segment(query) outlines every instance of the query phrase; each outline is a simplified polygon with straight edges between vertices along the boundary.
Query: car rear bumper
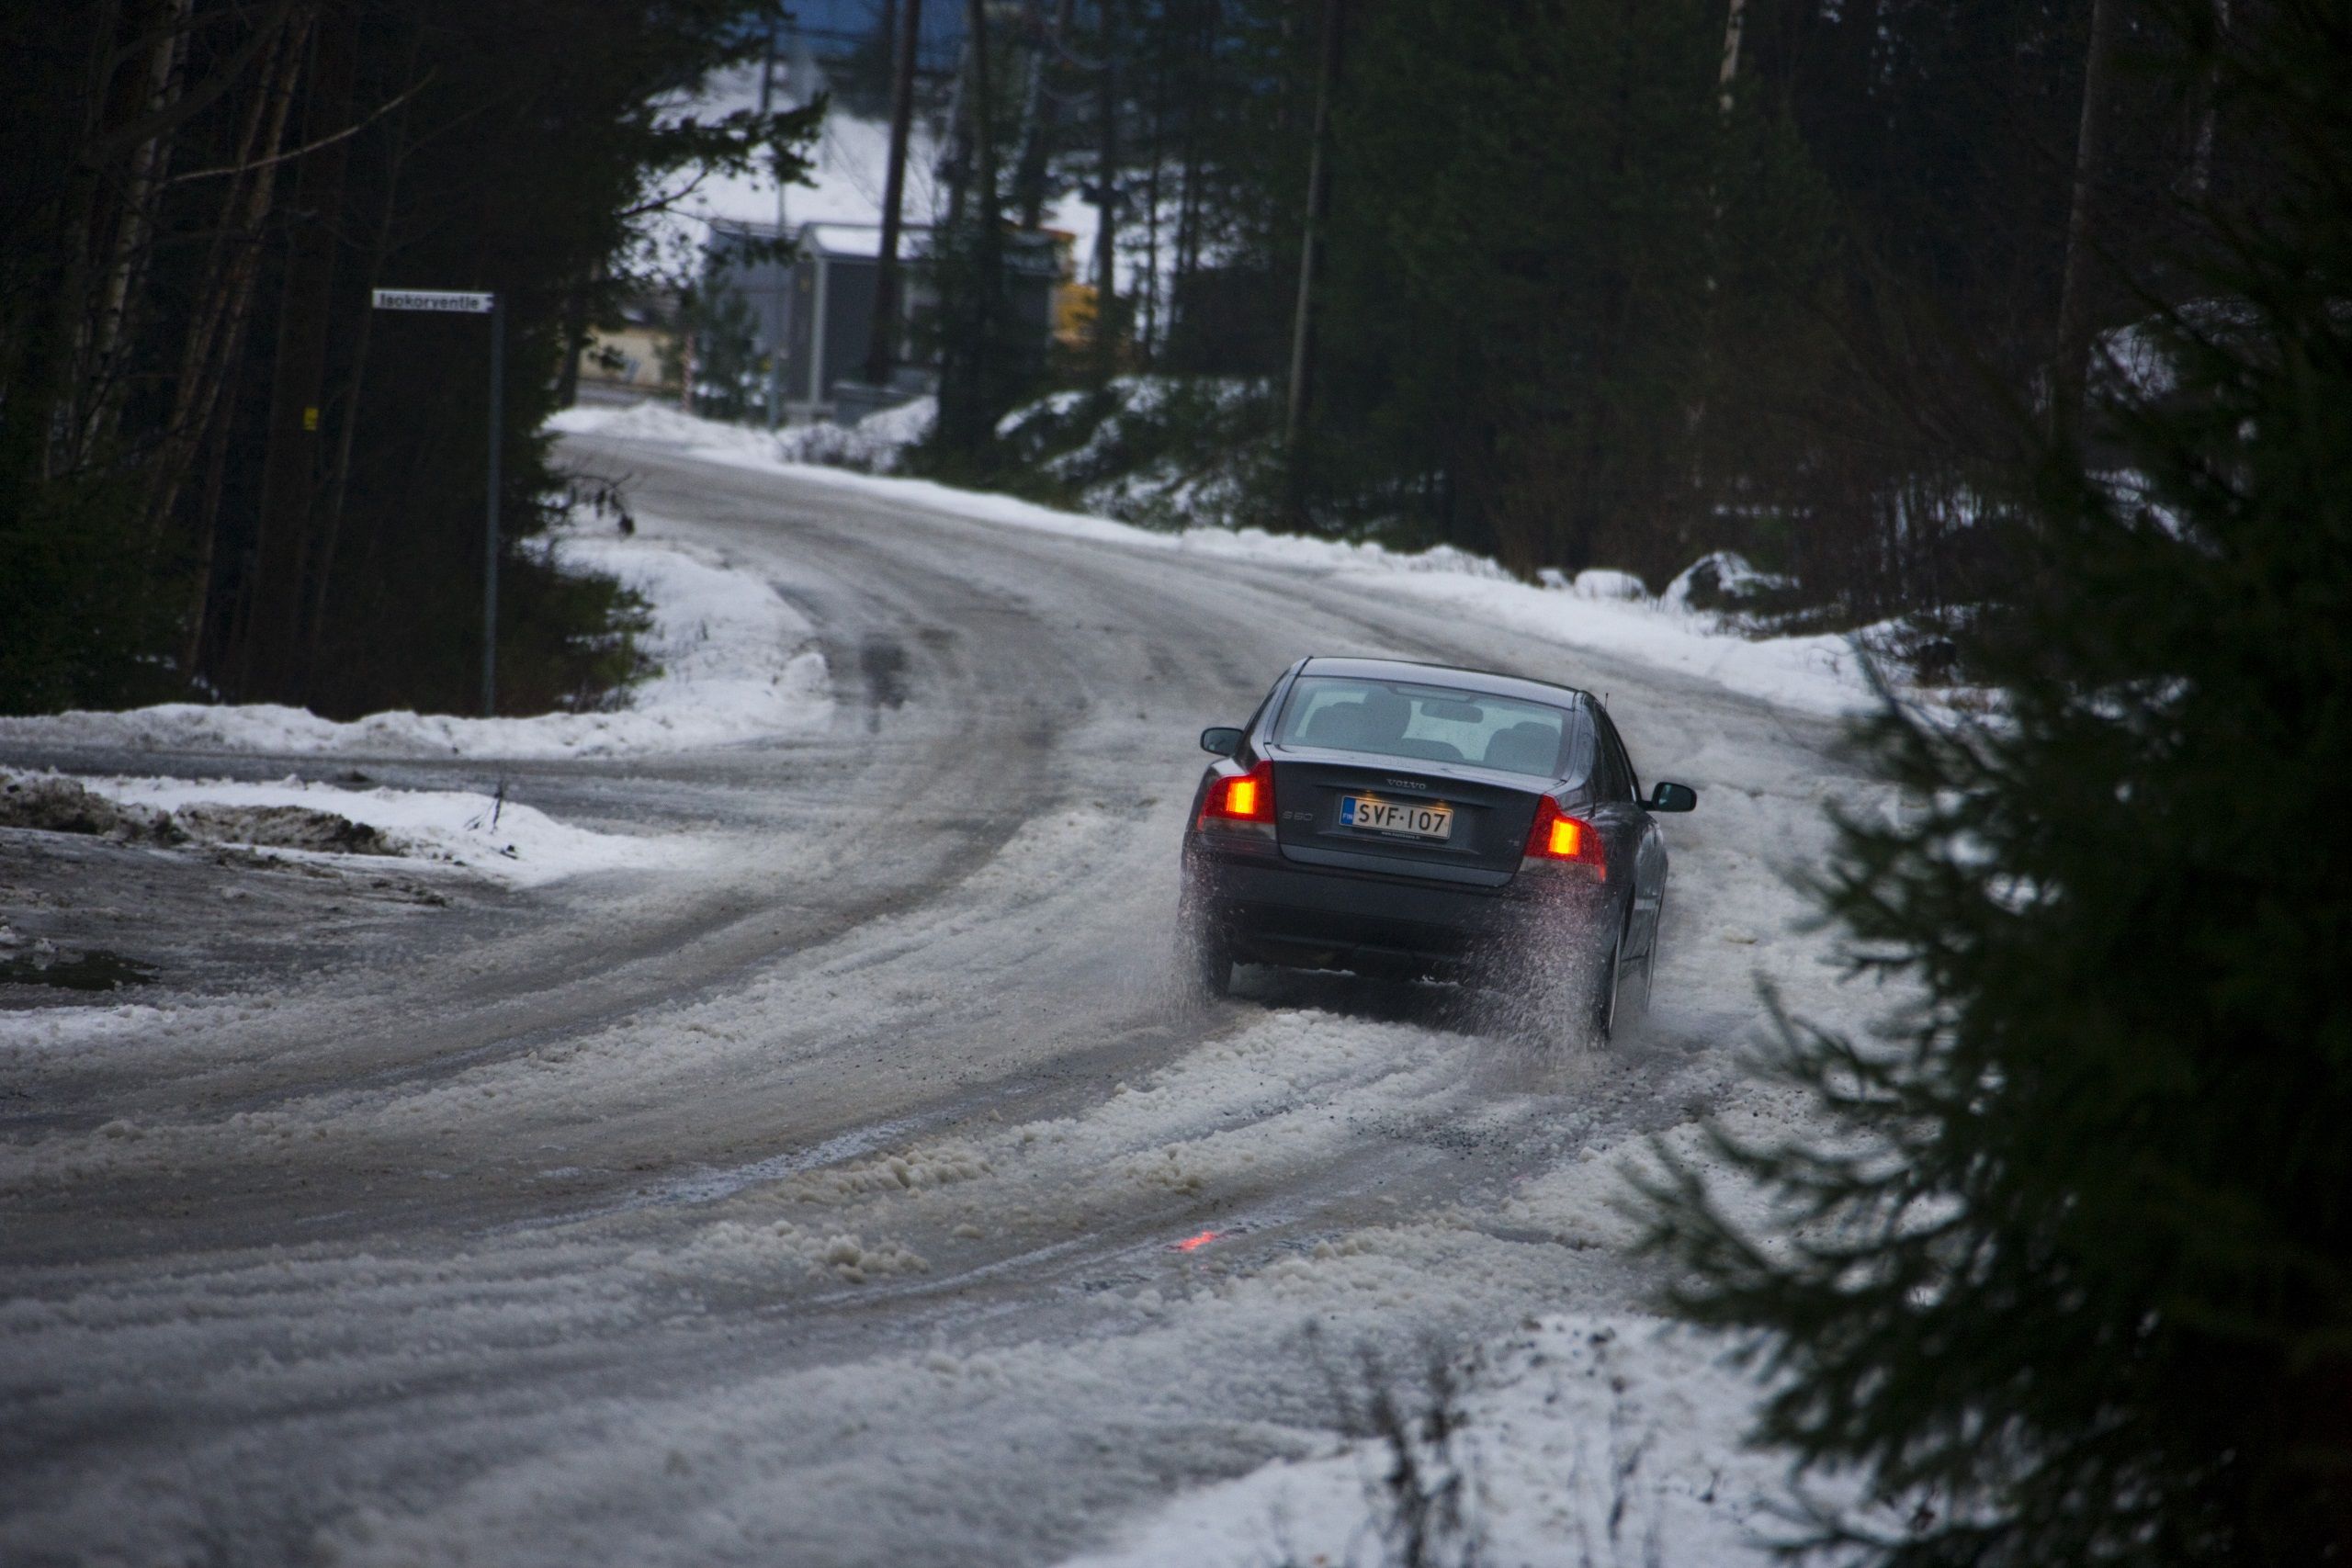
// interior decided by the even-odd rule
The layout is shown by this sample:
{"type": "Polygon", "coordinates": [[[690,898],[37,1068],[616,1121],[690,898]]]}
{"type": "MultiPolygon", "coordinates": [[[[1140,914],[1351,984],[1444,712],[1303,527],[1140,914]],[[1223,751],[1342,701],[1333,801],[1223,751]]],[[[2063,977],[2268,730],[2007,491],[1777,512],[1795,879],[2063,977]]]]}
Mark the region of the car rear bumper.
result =
{"type": "Polygon", "coordinates": [[[1461,976],[1522,952],[1531,939],[1555,940],[1591,928],[1600,889],[1551,885],[1532,891],[1521,884],[1493,890],[1295,863],[1269,855],[1214,855],[1196,847],[1187,853],[1188,892],[1197,919],[1219,931],[1241,962],[1389,974],[1461,976]]]}

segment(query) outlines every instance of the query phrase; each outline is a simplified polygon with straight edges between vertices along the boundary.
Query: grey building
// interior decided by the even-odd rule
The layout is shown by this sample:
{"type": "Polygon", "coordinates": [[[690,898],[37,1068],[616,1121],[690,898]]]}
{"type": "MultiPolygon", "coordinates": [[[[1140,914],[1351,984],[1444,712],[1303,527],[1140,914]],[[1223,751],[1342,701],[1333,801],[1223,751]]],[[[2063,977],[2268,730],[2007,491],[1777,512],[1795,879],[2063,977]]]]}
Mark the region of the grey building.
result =
{"type": "MultiPolygon", "coordinates": [[[[794,253],[784,261],[741,259],[749,249],[775,236],[774,226],[743,222],[715,222],[706,258],[708,272],[742,299],[750,309],[757,349],[768,363],[774,420],[795,423],[854,418],[933,389],[937,362],[922,324],[937,310],[937,295],[928,264],[932,231],[920,225],[902,229],[899,321],[892,385],[883,389],[865,385],[864,370],[876,300],[880,235],[878,226],[810,221],[794,231],[794,253]]],[[[1060,280],[1060,256],[1050,236],[1009,234],[1005,269],[1015,334],[1043,360],[1053,327],[1054,291],[1060,280]]]]}

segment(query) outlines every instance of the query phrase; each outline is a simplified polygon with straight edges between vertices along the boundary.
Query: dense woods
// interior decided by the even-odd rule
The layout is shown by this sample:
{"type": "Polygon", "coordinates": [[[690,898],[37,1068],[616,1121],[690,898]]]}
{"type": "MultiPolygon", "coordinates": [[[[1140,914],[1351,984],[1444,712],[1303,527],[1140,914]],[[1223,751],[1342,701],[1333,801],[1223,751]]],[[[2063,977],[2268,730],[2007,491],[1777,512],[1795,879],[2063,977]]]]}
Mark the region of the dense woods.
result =
{"type": "MultiPolygon", "coordinates": [[[[2352,761],[2352,30],[2339,4],[2206,6],[2154,6],[2138,60],[2116,45],[2143,104],[2187,109],[2187,134],[2151,147],[2153,119],[2108,129],[2119,169],[2171,152],[2169,224],[2057,278],[2056,308],[2012,335],[1989,310],[1970,330],[1995,375],[2041,340],[2078,352],[2115,313],[2137,320],[2084,370],[2062,356],[2038,406],[2022,407],[2004,551],[2013,572],[1955,634],[1963,660],[1995,695],[1983,718],[1889,701],[1865,738],[1906,807],[1842,823],[1840,852],[1810,878],[1844,931],[1855,976],[1886,982],[1887,1030],[1846,1039],[1785,1021],[1776,1066],[1819,1118],[1796,1135],[1719,1126],[1713,1156],[1654,1170],[1652,1244],[1676,1261],[1679,1309],[1727,1330],[1773,1375],[1762,1430],[1825,1477],[1860,1474],[1856,1506],[1825,1504],[1794,1534],[1861,1561],[1905,1565],[2069,1563],[2278,1565],[2341,1562],[2352,1541],[2352,1015],[2340,977],[2352,964],[2352,874],[2345,836],[2281,803],[2327,799],[2352,761]]],[[[1946,263],[1979,288],[2017,283],[2000,256],[1946,263]]],[[[2016,296],[2051,305],[2050,277],[2016,296]]]]}
{"type": "MultiPolygon", "coordinates": [[[[1659,584],[1709,549],[1733,547],[1791,579],[1815,615],[1843,624],[1971,602],[2001,572],[1987,528],[2022,428],[2080,386],[2098,335],[2146,312],[2188,197],[2232,157],[2204,90],[2153,67],[2170,34],[2154,11],[2081,1],[1668,0],[1632,6],[1614,0],[1127,0],[1024,7],[999,42],[994,101],[998,137],[1034,141],[1021,84],[1041,69],[1057,171],[1098,202],[1126,286],[1105,312],[1117,350],[1065,368],[1065,381],[1095,386],[1115,370],[1233,378],[1249,389],[1248,412],[1150,435],[1180,468],[1227,470],[1253,522],[1488,551],[1518,570],[1619,566],[1659,584]]],[[[989,422],[967,417],[944,434],[964,468],[988,457],[989,422]]],[[[1035,457],[1022,446],[996,455],[1010,483],[1035,457]]]]}
{"type": "Polygon", "coordinates": [[[623,281],[648,217],[698,168],[742,164],[797,143],[809,117],[704,125],[662,115],[661,102],[748,45],[741,0],[665,0],[576,6],[544,0],[111,0],[13,8],[5,29],[10,102],[0,132],[0,706],[19,711],[185,696],[288,701],[341,716],[388,706],[469,709],[481,660],[488,319],[371,312],[376,286],[495,291],[506,305],[502,678],[504,706],[526,710],[594,696],[627,669],[628,609],[612,582],[560,575],[529,541],[545,528],[552,479],[537,431],[560,392],[558,367],[623,281]]]}

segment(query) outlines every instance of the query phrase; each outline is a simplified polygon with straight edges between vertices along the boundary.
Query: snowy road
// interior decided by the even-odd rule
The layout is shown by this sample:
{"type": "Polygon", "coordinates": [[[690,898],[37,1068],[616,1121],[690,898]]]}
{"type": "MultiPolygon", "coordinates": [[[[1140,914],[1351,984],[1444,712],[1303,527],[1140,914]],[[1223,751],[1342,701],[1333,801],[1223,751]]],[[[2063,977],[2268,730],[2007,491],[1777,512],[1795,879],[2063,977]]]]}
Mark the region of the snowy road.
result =
{"type": "MultiPolygon", "coordinates": [[[[600,874],[368,926],[322,965],[293,942],[258,952],[254,989],[96,1022],[73,1043],[0,1055],[0,1558],[17,1562],[1017,1563],[1097,1548],[1183,1489],[1327,1449],[1335,1416],[1324,1368],[1370,1343],[1408,1360],[1420,1337],[1490,1338],[1544,1311],[1638,1314],[1649,1279],[1613,1250],[1612,1159],[1711,1109],[1778,1113],[1739,1074],[1760,973],[1816,1017],[1853,1014],[1777,869],[1818,852],[1825,800],[1866,798],[1828,724],[1643,662],[1538,642],[1339,575],[1008,528],[841,482],[708,464],[656,446],[572,439],[576,462],[626,479],[645,525],[761,572],[817,628],[836,690],[831,728],[793,741],[646,759],[533,761],[509,770],[513,797],[575,824],[699,835],[718,849],[673,870],[600,874]],[[1250,972],[1237,1000],[1187,1013],[1166,980],[1176,841],[1205,723],[1241,721],[1273,674],[1302,652],[1362,652],[1465,660],[1602,689],[1643,772],[1697,784],[1702,809],[1669,824],[1675,863],[1657,1013],[1646,1034],[1608,1053],[1547,1053],[1483,1027],[1445,987],[1365,987],[1250,972]]],[[[481,766],[408,760],[367,772],[414,787],[479,786],[481,766]]],[[[128,772],[119,754],[35,759],[128,772]]],[[[276,777],[288,762],[202,763],[276,777]]]]}

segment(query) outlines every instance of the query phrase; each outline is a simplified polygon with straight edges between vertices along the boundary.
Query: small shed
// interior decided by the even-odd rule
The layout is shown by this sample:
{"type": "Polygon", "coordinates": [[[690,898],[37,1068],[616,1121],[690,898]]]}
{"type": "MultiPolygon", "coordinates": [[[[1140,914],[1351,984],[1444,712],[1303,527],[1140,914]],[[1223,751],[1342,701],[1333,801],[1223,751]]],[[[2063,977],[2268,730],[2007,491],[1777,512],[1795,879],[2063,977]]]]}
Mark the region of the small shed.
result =
{"type": "MultiPolygon", "coordinates": [[[[939,308],[929,260],[933,231],[912,224],[901,230],[899,321],[892,385],[877,389],[863,382],[879,270],[880,231],[877,225],[809,221],[793,231],[794,253],[784,260],[742,259],[775,235],[773,226],[734,222],[715,224],[706,263],[750,308],[757,346],[769,364],[772,403],[784,422],[799,423],[856,417],[933,389],[937,361],[921,324],[939,308]]],[[[1007,232],[1005,269],[1010,309],[1021,343],[1031,344],[1042,364],[1053,327],[1053,295],[1061,273],[1059,235],[1007,232]]]]}

